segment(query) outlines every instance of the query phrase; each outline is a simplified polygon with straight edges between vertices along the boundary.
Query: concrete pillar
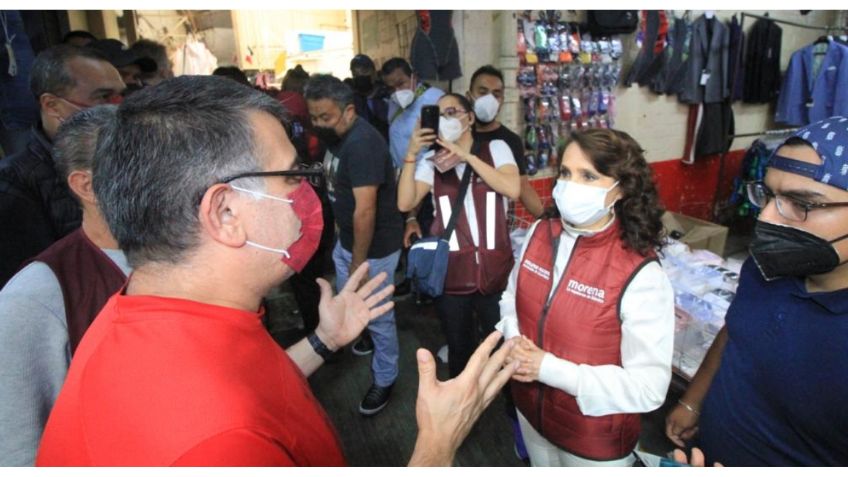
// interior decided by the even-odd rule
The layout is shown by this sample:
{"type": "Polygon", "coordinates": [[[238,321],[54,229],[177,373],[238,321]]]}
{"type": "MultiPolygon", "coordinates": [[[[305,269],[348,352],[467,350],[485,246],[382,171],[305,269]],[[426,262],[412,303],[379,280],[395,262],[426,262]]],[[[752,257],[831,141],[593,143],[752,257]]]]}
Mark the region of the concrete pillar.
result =
{"type": "Polygon", "coordinates": [[[495,31],[498,32],[495,36],[497,57],[494,65],[503,72],[505,87],[504,102],[499,117],[500,121],[508,128],[523,137],[523,131],[518,129],[521,112],[521,103],[516,81],[519,65],[519,60],[516,50],[516,42],[517,28],[515,11],[496,11],[494,21],[495,31]]]}

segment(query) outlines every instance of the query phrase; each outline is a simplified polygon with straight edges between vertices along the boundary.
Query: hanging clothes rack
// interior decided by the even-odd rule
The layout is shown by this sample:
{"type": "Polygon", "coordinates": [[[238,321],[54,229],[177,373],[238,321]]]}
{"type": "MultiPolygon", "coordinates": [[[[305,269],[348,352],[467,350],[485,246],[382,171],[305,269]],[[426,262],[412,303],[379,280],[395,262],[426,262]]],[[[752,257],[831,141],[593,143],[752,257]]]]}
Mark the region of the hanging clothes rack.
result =
{"type": "Polygon", "coordinates": [[[809,25],[771,17],[766,15],[759,15],[745,12],[741,12],[740,28],[744,30],[744,26],[745,18],[748,17],[773,21],[773,22],[792,26],[807,29],[829,32],[834,31],[848,31],[848,26],[827,26],[809,25]]]}
{"type": "Polygon", "coordinates": [[[786,135],[796,131],[798,128],[787,128],[789,129],[768,130],[759,132],[751,133],[746,133],[729,135],[728,138],[733,139],[744,137],[764,136],[773,135],[786,135]]]}

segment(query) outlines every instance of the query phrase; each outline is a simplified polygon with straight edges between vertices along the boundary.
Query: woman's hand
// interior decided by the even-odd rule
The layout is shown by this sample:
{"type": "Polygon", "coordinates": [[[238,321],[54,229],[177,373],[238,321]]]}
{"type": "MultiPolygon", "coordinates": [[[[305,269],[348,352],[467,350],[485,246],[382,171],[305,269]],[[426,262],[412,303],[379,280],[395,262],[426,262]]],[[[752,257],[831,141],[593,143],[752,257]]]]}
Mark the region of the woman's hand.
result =
{"type": "Polygon", "coordinates": [[[420,120],[419,120],[410,138],[406,157],[416,157],[423,147],[428,147],[436,141],[437,137],[434,130],[429,128],[420,128],[420,120]]]}
{"type": "Polygon", "coordinates": [[[530,340],[522,336],[518,336],[511,339],[516,342],[509,356],[509,361],[519,361],[519,366],[512,378],[521,382],[532,382],[538,380],[541,364],[545,354],[545,351],[538,347],[530,340]]]}
{"type": "Polygon", "coordinates": [[[459,146],[455,143],[447,142],[438,138],[434,141],[439,145],[445,150],[454,155],[458,157],[461,162],[467,162],[471,156],[470,152],[464,150],[459,146]]]}

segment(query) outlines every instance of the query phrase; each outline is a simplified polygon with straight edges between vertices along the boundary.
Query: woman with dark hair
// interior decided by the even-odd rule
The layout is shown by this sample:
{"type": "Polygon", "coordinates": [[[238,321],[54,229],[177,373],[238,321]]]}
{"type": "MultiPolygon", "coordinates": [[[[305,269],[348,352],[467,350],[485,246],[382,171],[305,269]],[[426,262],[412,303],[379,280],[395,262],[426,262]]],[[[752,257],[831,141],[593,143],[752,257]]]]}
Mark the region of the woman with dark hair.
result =
{"type": "Polygon", "coordinates": [[[437,101],[440,112],[438,135],[432,129],[416,127],[411,137],[398,184],[398,208],[403,212],[411,210],[431,191],[435,210],[431,234],[439,237],[446,228],[459,195],[465,173],[470,174],[463,203],[456,211],[459,215],[450,241],[450,251],[444,293],[433,300],[448,344],[450,377],[455,377],[462,371],[480,339],[478,328],[485,337],[500,319],[499,301],[513,263],[506,218],[507,199],[516,200],[520,193],[520,180],[517,165],[509,147],[505,141],[476,142],[472,135],[475,114],[467,98],[457,94],[446,94],[437,101]],[[416,164],[416,157],[421,149],[435,143],[442,147],[438,152],[425,154],[416,164]],[[472,317],[474,311],[477,315],[480,325],[472,317]]]}
{"type": "Polygon", "coordinates": [[[559,176],[553,192],[557,212],[554,218],[540,220],[530,229],[519,260],[512,272],[501,302],[502,321],[497,325],[506,338],[517,341],[510,358],[521,362],[511,387],[531,463],[536,466],[631,465],[640,430],[640,413],[652,411],[663,404],[671,376],[674,317],[674,297],[671,285],[655,256],[664,239],[656,189],[641,147],[626,133],[601,128],[571,134],[559,163],[559,176]]]}

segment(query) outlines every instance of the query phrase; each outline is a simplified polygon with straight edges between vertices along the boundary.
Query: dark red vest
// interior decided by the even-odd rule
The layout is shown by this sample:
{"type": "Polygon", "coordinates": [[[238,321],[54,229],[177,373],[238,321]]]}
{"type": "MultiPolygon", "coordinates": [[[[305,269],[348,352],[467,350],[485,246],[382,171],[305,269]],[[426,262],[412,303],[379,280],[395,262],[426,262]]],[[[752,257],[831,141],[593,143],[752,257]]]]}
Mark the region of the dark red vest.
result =
{"type": "Polygon", "coordinates": [[[73,355],[86,330],[110,297],[124,285],[126,277],[121,269],[98,247],[91,242],[80,227],[31,260],[46,263],[57,278],[62,291],[71,350],[73,355]]]}
{"type": "MultiPolygon", "coordinates": [[[[624,247],[617,222],[598,235],[578,237],[565,270],[549,303],[547,299],[553,283],[554,238],[559,238],[563,226],[558,218],[538,223],[523,256],[516,286],[516,306],[520,332],[548,352],[577,364],[598,365],[621,365],[621,332],[620,309],[623,293],[630,281],[642,267],[656,259],[655,255],[644,257],[624,247]]],[[[516,406],[540,434],[553,443],[571,453],[591,460],[613,460],[625,457],[634,449],[640,434],[640,416],[636,414],[614,414],[603,416],[586,416],[581,413],[574,396],[541,383],[513,383],[511,387],[516,406]]]]}
{"type": "MultiPolygon", "coordinates": [[[[502,195],[496,192],[472,171],[469,187],[467,194],[473,194],[477,221],[479,247],[475,247],[466,215],[464,204],[459,204],[459,210],[452,210],[451,213],[461,213],[456,223],[455,232],[460,250],[450,252],[444,288],[445,293],[461,295],[479,292],[483,294],[493,294],[502,292],[505,288],[514,260],[505,216],[504,199],[502,195]]],[[[431,227],[431,236],[441,236],[444,230],[443,216],[447,215],[442,207],[453,207],[459,192],[461,180],[454,169],[441,173],[436,169],[434,176],[433,196],[435,203],[435,218],[431,227]]],[[[490,166],[494,167],[488,142],[480,143],[478,157],[490,166]]]]}

